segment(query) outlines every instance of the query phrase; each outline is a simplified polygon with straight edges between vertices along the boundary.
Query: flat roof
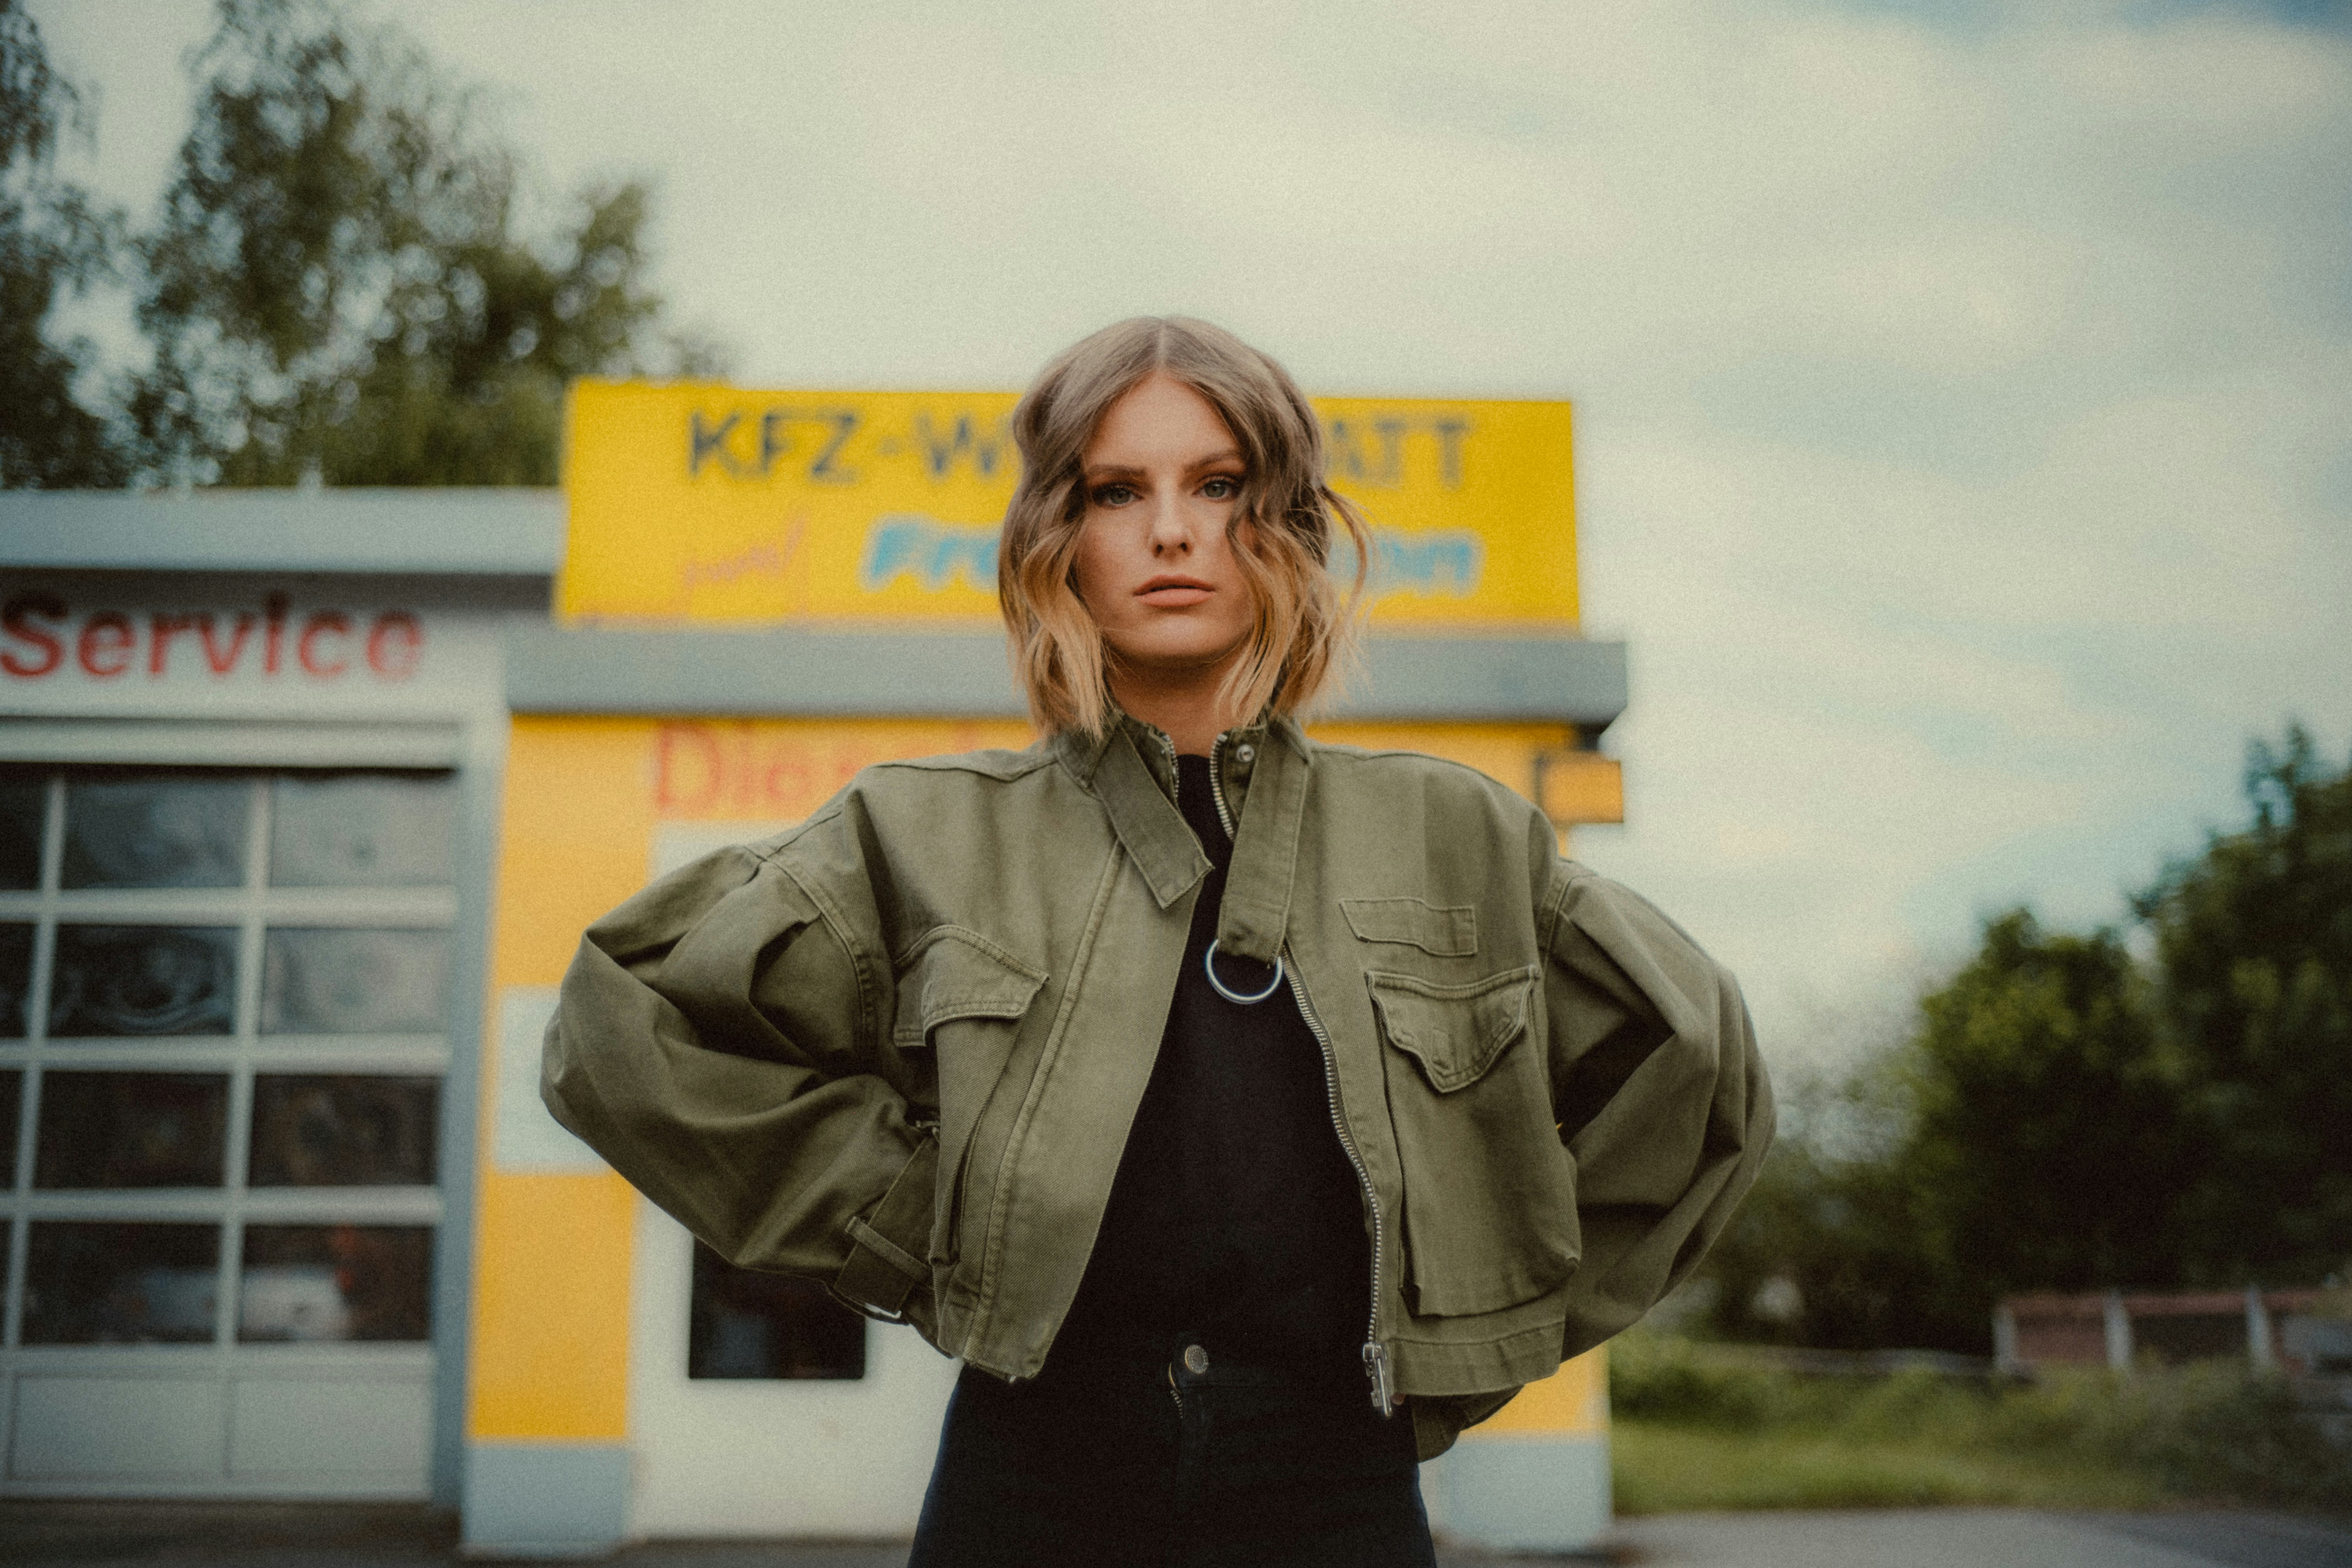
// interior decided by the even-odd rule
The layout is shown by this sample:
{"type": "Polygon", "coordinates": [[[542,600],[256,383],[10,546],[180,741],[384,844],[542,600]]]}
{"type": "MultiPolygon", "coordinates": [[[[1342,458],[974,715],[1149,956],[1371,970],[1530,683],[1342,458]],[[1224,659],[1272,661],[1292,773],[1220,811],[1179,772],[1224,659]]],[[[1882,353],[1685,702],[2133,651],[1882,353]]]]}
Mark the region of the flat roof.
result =
{"type": "MultiPolygon", "coordinates": [[[[214,489],[172,492],[0,491],[0,566],[67,570],[295,572],[548,579],[559,570],[566,538],[566,499],[555,488],[214,489]]],[[[532,618],[509,626],[505,657],[509,696],[515,711],[551,713],[841,713],[1022,716],[1026,709],[1006,667],[1002,635],[991,629],[878,628],[856,630],[570,627],[532,618]]],[[[1627,706],[1626,645],[1558,635],[1431,636],[1378,631],[1366,639],[1364,679],[1329,706],[1335,719],[1547,721],[1599,729],[1627,706]]]]}
{"type": "MultiPolygon", "coordinates": [[[[994,630],[621,629],[520,621],[509,625],[506,641],[506,679],[509,705],[517,712],[656,715],[867,715],[1023,717],[1027,708],[1009,668],[1003,636],[994,630]]],[[[1622,713],[1629,696],[1625,644],[1560,637],[1436,637],[1391,635],[1365,639],[1363,679],[1327,706],[1332,720],[1559,722],[1598,730],[1622,713]]]]}
{"type": "Polygon", "coordinates": [[[0,491],[0,566],[160,571],[196,570],[552,577],[562,557],[567,512],[563,492],[555,488],[232,489],[174,491],[0,491]]]}

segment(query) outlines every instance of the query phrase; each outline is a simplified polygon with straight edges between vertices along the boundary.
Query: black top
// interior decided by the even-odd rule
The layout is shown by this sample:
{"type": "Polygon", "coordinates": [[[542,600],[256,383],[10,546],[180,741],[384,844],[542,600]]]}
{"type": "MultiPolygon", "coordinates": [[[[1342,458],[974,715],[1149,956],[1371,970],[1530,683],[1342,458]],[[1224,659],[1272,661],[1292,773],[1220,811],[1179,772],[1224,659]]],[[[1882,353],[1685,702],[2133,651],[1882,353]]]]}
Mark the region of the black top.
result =
{"type": "MultiPolygon", "coordinates": [[[[1370,1254],[1360,1187],[1333,1125],[1320,1048],[1287,984],[1255,1006],[1230,1003],[1211,989],[1202,962],[1215,933],[1233,844],[1216,816],[1208,758],[1179,756],[1178,805],[1214,867],[1202,889],[1152,1075],[1137,1112],[1087,1272],[1048,1363],[1164,1362],[1177,1334],[1196,1334],[1214,1357],[1358,1375],[1368,1313],[1370,1254]]],[[[1219,954],[1219,976],[1244,996],[1265,989],[1270,968],[1219,954]]]]}

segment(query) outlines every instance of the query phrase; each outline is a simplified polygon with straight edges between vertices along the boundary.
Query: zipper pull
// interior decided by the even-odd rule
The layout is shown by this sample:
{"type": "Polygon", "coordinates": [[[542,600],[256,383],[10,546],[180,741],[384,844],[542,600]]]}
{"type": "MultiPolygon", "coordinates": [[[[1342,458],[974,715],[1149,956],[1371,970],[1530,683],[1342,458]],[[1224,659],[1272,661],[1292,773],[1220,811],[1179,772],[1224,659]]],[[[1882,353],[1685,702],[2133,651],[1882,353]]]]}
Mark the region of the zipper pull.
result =
{"type": "Polygon", "coordinates": [[[1370,1387],[1370,1402],[1383,1417],[1392,1415],[1396,1404],[1391,1385],[1388,1348],[1383,1342],[1369,1340],[1362,1347],[1361,1353],[1370,1387]]]}

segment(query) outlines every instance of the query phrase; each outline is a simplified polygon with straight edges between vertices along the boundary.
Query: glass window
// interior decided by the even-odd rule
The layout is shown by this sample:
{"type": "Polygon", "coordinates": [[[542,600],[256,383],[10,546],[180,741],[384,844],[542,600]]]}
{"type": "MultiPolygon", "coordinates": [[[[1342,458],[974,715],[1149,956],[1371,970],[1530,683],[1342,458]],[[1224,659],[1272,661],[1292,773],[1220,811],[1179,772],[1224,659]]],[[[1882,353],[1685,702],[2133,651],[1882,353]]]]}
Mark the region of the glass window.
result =
{"type": "Polygon", "coordinates": [[[262,1033],[438,1033],[445,1028],[446,934],[439,930],[273,929],[267,934],[261,1025],[262,1033]]]}
{"type": "Polygon", "coordinates": [[[222,1183],[228,1078],[224,1075],[134,1072],[52,1071],[44,1073],[40,1087],[35,1184],[39,1188],[133,1188],[215,1186],[222,1183]]]}
{"type": "Polygon", "coordinates": [[[245,1230],[237,1337],[243,1342],[372,1341],[423,1342],[430,1338],[430,1272],[433,1230],[426,1226],[250,1226],[245,1230]]]}
{"type": "Polygon", "coordinates": [[[435,1180],[438,1079],[427,1077],[263,1075],[255,1079],[248,1181],[254,1186],[350,1186],[432,1184],[435,1180]]]}
{"type": "Polygon", "coordinates": [[[249,786],[242,778],[218,776],[148,774],[69,781],[66,792],[65,839],[60,884],[67,889],[137,888],[230,888],[243,883],[249,786]]]}
{"type": "Polygon", "coordinates": [[[39,886],[43,826],[47,785],[39,779],[0,778],[0,889],[33,889],[39,886]]]}
{"type": "Polygon", "coordinates": [[[19,1128],[23,1074],[19,1071],[9,1070],[0,1073],[0,1193],[14,1185],[19,1128]]]}
{"type": "Polygon", "coordinates": [[[689,1328],[688,1376],[692,1379],[860,1379],[866,1373],[866,1320],[835,1301],[816,1281],[736,1268],[698,1241],[695,1244],[689,1328]]]}
{"type": "Polygon", "coordinates": [[[440,885],[451,881],[455,792],[450,779],[439,775],[332,774],[281,776],[273,787],[269,878],[272,885],[290,887],[373,887],[440,885]]]}
{"type": "Polygon", "coordinates": [[[226,1035],[233,1030],[236,934],[233,929],[139,926],[61,925],[58,929],[48,1034],[53,1037],[204,1035],[226,1035]]]}
{"type": "Polygon", "coordinates": [[[166,1223],[35,1222],[29,1231],[21,1341],[27,1344],[209,1342],[213,1338],[218,1273],[219,1228],[212,1225],[166,1223]]]}
{"type": "Polygon", "coordinates": [[[0,1038],[22,1038],[27,1032],[26,1007],[29,1000],[34,931],[31,924],[0,924],[0,1038]]]}

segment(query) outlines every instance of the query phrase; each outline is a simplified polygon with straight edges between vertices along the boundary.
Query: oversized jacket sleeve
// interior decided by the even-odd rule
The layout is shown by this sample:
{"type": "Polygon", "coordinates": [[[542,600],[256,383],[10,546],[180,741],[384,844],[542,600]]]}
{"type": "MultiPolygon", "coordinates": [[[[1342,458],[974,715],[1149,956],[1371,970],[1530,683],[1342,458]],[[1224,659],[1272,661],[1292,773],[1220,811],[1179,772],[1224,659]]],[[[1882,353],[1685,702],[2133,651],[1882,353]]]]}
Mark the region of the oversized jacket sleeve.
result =
{"type": "Polygon", "coordinates": [[[1549,890],[1545,979],[1554,1107],[1576,1168],[1583,1258],[1571,1284],[1564,1356],[1578,1354],[1631,1324],[1697,1266],[1757,1176],[1774,1129],[1773,1100],[1746,1008],[1734,978],[1675,923],[1637,895],[1573,862],[1559,861],[1549,890]]]}
{"type": "Polygon", "coordinates": [[[744,1267],[822,1278],[852,1304],[895,1315],[923,1278],[937,1144],[908,1107],[908,1074],[888,1041],[889,965],[836,898],[771,852],[734,847],[704,858],[658,880],[587,930],[564,981],[544,1045],[542,1095],[552,1114],[644,1193],[724,1257],[744,1267]]]}

